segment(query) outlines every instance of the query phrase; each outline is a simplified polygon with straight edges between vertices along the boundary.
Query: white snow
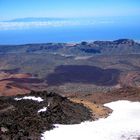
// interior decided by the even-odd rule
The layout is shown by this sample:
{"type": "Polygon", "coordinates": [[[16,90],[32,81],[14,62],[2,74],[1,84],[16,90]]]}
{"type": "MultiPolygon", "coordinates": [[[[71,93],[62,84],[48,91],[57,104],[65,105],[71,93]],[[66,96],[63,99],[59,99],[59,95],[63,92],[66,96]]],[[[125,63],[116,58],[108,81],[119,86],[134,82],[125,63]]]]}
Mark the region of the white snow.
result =
{"type": "Polygon", "coordinates": [[[50,131],[46,131],[46,132],[42,134],[42,140],[137,140],[138,137],[140,137],[140,102],[120,101],[115,101],[117,102],[112,102],[104,105],[114,110],[113,111],[113,112],[110,116],[105,119],[100,119],[96,121],[90,122],[85,122],[80,124],[74,125],[54,125],[58,127],[50,131]]]}
{"type": "Polygon", "coordinates": [[[42,112],[46,112],[47,111],[47,107],[43,107],[42,109],[38,110],[38,113],[42,112]]]}
{"type": "Polygon", "coordinates": [[[13,98],[18,101],[21,100],[33,100],[38,102],[42,102],[44,100],[40,97],[30,96],[25,96],[21,98],[13,98]]]}
{"type": "Polygon", "coordinates": [[[94,56],[79,56],[75,57],[75,60],[86,60],[92,58],[94,56]]]}

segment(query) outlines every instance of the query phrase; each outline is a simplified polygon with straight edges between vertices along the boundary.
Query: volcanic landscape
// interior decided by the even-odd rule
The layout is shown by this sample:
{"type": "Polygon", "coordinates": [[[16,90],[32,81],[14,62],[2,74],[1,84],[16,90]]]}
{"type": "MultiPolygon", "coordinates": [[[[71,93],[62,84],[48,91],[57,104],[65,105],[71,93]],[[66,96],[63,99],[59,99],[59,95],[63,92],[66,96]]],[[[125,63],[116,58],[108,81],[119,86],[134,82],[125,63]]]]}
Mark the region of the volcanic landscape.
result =
{"type": "MultiPolygon", "coordinates": [[[[62,130],[58,128],[56,128],[58,123],[60,128],[66,125],[79,124],[86,121],[92,122],[100,120],[101,118],[105,120],[109,118],[111,114],[117,110],[115,106],[117,103],[121,105],[126,103],[129,107],[129,103],[140,102],[140,44],[130,39],[120,39],[113,41],[99,41],[75,43],[57,43],[14,45],[1,45],[0,48],[0,139],[4,140],[29,139],[33,140],[43,139],[53,135],[57,134],[57,129],[62,130]]],[[[129,134],[124,134],[125,139],[130,139],[134,138],[138,140],[140,136],[138,133],[134,135],[130,132],[129,134]]],[[[123,134],[121,133],[117,135],[116,132],[111,132],[116,134],[116,139],[117,136],[123,140],[123,134]]],[[[134,127],[134,131],[132,132],[140,132],[140,129],[134,127]]],[[[65,137],[61,138],[65,140],[65,137]]],[[[107,136],[105,140],[109,137],[107,136]]]]}

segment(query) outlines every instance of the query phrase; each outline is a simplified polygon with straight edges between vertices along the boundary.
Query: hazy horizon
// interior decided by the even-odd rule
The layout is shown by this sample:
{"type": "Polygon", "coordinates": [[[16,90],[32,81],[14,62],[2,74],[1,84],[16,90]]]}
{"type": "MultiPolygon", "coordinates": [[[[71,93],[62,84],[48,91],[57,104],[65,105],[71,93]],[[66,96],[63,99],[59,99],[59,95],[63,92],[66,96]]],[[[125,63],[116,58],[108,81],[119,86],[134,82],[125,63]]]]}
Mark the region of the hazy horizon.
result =
{"type": "Polygon", "coordinates": [[[10,0],[0,0],[0,13],[2,13],[2,15],[0,15],[0,20],[9,19],[21,18],[28,17],[64,17],[62,18],[71,17],[100,17],[115,16],[113,17],[120,16],[140,16],[140,1],[138,0],[116,0],[118,1],[110,0],[103,0],[105,1],[99,0],[70,0],[72,1],[64,0],[37,0],[10,0]]]}
{"type": "Polygon", "coordinates": [[[117,0],[119,1],[107,0],[102,1],[100,0],[73,0],[69,1],[63,0],[19,0],[0,0],[0,44],[18,44],[35,43],[58,42],[78,42],[83,40],[87,41],[88,40],[115,40],[121,38],[130,38],[136,40],[140,40],[140,0],[117,0]]]}

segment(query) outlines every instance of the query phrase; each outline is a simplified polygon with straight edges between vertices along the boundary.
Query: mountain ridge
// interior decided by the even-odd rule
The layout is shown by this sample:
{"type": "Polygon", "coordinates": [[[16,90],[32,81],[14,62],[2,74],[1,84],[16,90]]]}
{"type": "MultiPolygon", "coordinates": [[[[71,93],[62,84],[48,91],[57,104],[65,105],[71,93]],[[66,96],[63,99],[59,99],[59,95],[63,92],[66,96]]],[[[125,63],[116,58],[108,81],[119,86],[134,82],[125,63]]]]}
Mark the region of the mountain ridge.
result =
{"type": "Polygon", "coordinates": [[[110,55],[111,53],[114,54],[119,55],[123,53],[124,54],[140,54],[140,44],[137,42],[131,39],[117,39],[119,40],[109,41],[97,41],[89,42],[83,41],[80,43],[44,43],[32,44],[14,45],[0,45],[0,54],[17,53],[49,53],[70,55],[79,55],[77,56],[86,55],[99,55],[97,54],[104,55],[110,55]]]}

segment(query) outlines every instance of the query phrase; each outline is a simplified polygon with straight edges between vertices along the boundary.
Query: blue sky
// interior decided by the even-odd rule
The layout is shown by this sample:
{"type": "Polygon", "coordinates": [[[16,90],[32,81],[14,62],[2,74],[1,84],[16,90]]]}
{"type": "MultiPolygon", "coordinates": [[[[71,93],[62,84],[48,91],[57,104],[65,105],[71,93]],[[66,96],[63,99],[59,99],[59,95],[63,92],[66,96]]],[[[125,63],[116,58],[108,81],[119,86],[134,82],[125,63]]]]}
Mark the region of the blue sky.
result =
{"type": "Polygon", "coordinates": [[[106,17],[110,16],[114,17],[119,16],[127,16],[127,17],[131,16],[140,17],[140,0],[0,0],[0,20],[29,17],[106,17]]]}
{"type": "Polygon", "coordinates": [[[89,39],[106,39],[129,38],[140,39],[140,0],[0,0],[0,39],[1,37],[0,43],[10,44],[15,43],[43,42],[50,42],[57,41],[61,42],[66,41],[73,41],[89,39]],[[42,17],[46,17],[57,18],[61,17],[63,20],[58,19],[50,20],[43,20],[42,21],[42,17]],[[31,22],[27,22],[27,18],[32,19],[37,16],[37,20],[33,21],[34,20],[28,20],[31,22]],[[22,18],[26,19],[18,20],[22,18]],[[68,17],[70,19],[64,19],[68,17]],[[19,19],[17,20],[11,20],[13,19],[19,19]],[[41,20],[38,20],[39,17],[41,20]]]}

